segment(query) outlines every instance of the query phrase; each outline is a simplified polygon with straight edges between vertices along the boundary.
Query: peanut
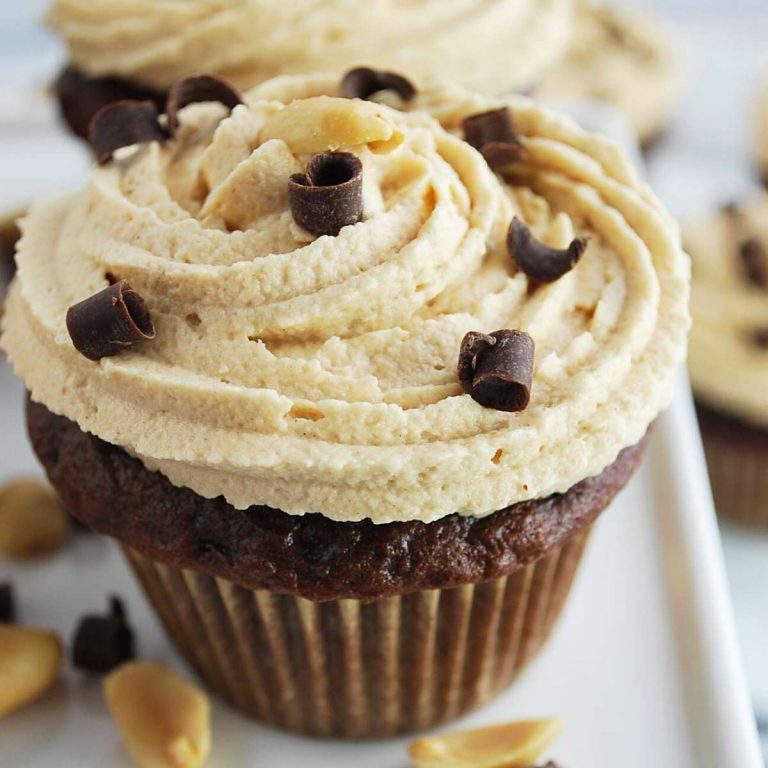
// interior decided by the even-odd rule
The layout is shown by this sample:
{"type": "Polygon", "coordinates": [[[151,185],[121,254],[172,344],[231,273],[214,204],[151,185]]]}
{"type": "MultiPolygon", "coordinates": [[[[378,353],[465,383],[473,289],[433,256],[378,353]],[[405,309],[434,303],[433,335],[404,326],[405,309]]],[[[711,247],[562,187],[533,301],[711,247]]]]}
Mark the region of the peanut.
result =
{"type": "Polygon", "coordinates": [[[415,768],[515,768],[532,765],[557,736],[562,724],[556,719],[515,722],[472,730],[443,734],[439,736],[422,738],[409,744],[409,752],[415,768]]]}
{"type": "Polygon", "coordinates": [[[19,559],[27,559],[51,553],[61,548],[71,533],[69,521],[54,492],[45,482],[34,478],[18,478],[0,488],[0,554],[19,559]]]}
{"type": "Polygon", "coordinates": [[[105,679],[104,691],[108,706],[120,729],[128,751],[140,768],[194,768],[201,765],[208,757],[211,745],[210,706],[208,698],[199,690],[163,665],[149,662],[129,662],[120,666],[105,679]]]}
{"type": "Polygon", "coordinates": [[[312,154],[328,150],[367,145],[374,151],[383,152],[395,147],[402,141],[402,135],[385,115],[382,107],[372,102],[319,96],[293,102],[269,118],[262,129],[260,139],[262,143],[272,139],[282,139],[294,154],[312,154]]]}
{"type": "Polygon", "coordinates": [[[9,625],[0,625],[0,717],[36,699],[52,686],[58,675],[62,661],[62,646],[57,636],[50,632],[9,625]]]}

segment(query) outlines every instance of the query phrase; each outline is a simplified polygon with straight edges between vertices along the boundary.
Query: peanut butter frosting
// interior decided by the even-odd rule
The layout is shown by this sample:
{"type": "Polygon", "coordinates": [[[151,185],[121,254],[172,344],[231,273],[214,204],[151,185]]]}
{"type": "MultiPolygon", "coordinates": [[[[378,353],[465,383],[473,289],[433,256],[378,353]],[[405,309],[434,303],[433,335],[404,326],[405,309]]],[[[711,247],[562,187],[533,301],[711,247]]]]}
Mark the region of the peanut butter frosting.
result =
{"type": "Polygon", "coordinates": [[[696,397],[714,408],[739,417],[758,426],[768,427],[768,401],[765,396],[768,386],[768,194],[762,194],[743,206],[727,208],[712,217],[691,223],[686,228],[686,244],[693,260],[692,311],[694,322],[690,339],[689,366],[696,397]]]}
{"type": "Polygon", "coordinates": [[[68,47],[71,62],[91,77],[115,76],[163,91],[179,79],[201,71],[215,72],[244,90],[276,75],[314,71],[339,71],[362,65],[408,72],[417,81],[433,75],[455,79],[483,92],[498,93],[532,85],[546,68],[562,55],[569,41],[573,0],[335,0],[54,0],[47,21],[68,47]]]}
{"type": "Polygon", "coordinates": [[[181,129],[169,142],[122,150],[111,164],[95,169],[84,190],[36,203],[22,224],[18,277],[10,291],[1,343],[34,399],[112,444],[118,444],[175,483],[210,498],[222,495],[238,509],[259,503],[293,513],[318,512],[336,520],[434,520],[453,512],[480,517],[516,502],[563,491],[609,466],[623,448],[635,444],[670,398],[675,369],[684,356],[688,326],[689,259],[682,253],[678,228],[615,146],[521,96],[502,100],[473,96],[457,86],[438,86],[420,93],[405,112],[379,103],[340,98],[337,75],[279,77],[250,92],[230,114],[218,104],[193,104],[180,112],[181,129]],[[525,410],[512,414],[480,406],[457,381],[458,352],[467,331],[525,330],[536,342],[531,402],[525,410]],[[317,152],[339,148],[357,154],[363,165],[364,219],[332,236],[313,237],[292,220],[287,182],[317,152]],[[151,310],[157,336],[116,356],[92,363],[75,350],[64,325],[67,308],[107,286],[107,274],[128,280],[151,310]],[[590,239],[579,265],[553,283],[536,285],[515,268],[504,242],[514,214],[550,246],[565,247],[576,234],[590,239]],[[511,109],[524,149],[523,159],[505,169],[507,184],[460,135],[462,118],[500,105],[511,109]]]}
{"type": "Polygon", "coordinates": [[[615,108],[624,115],[645,145],[662,133],[678,103],[684,82],[684,69],[677,43],[661,23],[647,12],[633,9],[607,7],[588,0],[578,0],[572,42],[567,54],[547,72],[536,92],[536,96],[559,101],[578,102],[586,100],[599,100],[615,108]]]}

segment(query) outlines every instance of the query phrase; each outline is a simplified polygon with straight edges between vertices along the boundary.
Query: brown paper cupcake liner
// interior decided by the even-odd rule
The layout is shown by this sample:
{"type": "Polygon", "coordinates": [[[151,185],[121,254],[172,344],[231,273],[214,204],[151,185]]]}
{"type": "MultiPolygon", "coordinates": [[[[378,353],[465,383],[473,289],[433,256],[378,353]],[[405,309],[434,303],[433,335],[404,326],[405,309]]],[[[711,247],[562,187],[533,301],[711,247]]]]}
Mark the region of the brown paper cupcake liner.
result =
{"type": "Polygon", "coordinates": [[[736,418],[711,409],[697,402],[697,412],[715,504],[719,515],[739,523],[755,527],[768,527],[768,431],[749,425],[736,418]]]}
{"type": "Polygon", "coordinates": [[[745,433],[752,430],[744,424],[744,434],[740,433],[738,423],[733,419],[728,430],[722,428],[723,424],[713,421],[721,417],[703,412],[699,407],[699,417],[704,447],[715,504],[719,515],[745,525],[757,527],[768,527],[768,434],[764,436],[765,445],[745,433]]]}
{"type": "Polygon", "coordinates": [[[248,589],[195,571],[180,570],[149,560],[129,548],[123,549],[174,644],[208,686],[237,710],[277,727],[314,736],[355,738],[380,737],[427,729],[456,717],[484,703],[508,686],[544,645],[565,601],[590,532],[588,528],[542,559],[510,575],[480,584],[425,591],[369,602],[347,599],[318,603],[290,595],[248,589]]]}

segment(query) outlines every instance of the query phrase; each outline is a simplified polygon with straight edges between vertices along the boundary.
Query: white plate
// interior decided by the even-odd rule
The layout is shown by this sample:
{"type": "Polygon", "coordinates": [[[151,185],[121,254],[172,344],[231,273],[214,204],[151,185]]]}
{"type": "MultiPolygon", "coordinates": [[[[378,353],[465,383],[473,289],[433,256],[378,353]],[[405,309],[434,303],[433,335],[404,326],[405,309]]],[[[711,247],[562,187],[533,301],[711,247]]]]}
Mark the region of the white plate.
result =
{"type": "MultiPolygon", "coordinates": [[[[658,422],[644,467],[599,523],[563,617],[549,645],[517,685],[493,703],[455,725],[464,727],[532,716],[561,715],[566,729],[551,754],[566,768],[649,768],[761,768],[757,737],[738,655],[714,518],[687,384],[681,381],[673,407],[658,422]]],[[[52,560],[29,566],[0,564],[0,578],[11,576],[16,582],[22,623],[56,628],[69,641],[79,615],[101,609],[112,591],[126,598],[142,657],[167,662],[189,673],[166,641],[115,547],[107,539],[79,534],[74,545],[52,560]]],[[[0,765],[6,768],[67,768],[71,766],[130,766],[97,685],[68,668],[55,692],[40,702],[0,720],[0,765]]],[[[269,767],[358,768],[363,760],[372,768],[401,768],[406,764],[405,739],[367,743],[317,742],[277,732],[245,720],[217,702],[214,708],[214,746],[209,768],[269,767]]],[[[0,476],[36,469],[21,428],[21,392],[4,363],[0,368],[0,476]]]]}

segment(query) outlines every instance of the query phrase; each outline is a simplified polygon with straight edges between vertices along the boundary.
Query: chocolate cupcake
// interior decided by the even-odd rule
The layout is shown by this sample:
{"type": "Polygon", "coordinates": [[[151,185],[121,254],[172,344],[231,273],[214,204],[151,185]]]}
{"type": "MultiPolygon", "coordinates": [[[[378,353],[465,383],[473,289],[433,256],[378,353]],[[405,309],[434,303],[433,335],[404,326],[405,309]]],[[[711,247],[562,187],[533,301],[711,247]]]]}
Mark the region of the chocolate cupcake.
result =
{"type": "Polygon", "coordinates": [[[368,0],[363,3],[332,0],[314,4],[282,2],[278,0],[243,0],[159,3],[154,0],[54,0],[46,21],[69,48],[69,64],[55,84],[63,115],[74,132],[85,137],[90,119],[106,102],[127,98],[158,99],[179,79],[204,71],[219,74],[243,90],[278,75],[320,70],[342,72],[359,65],[406,72],[417,81],[434,77],[451,78],[483,92],[500,93],[533,86],[548,67],[561,56],[570,39],[573,0],[501,0],[491,3],[469,0],[453,3],[436,0],[406,3],[389,0],[368,0]]]}
{"type": "Polygon", "coordinates": [[[768,384],[768,195],[762,194],[745,205],[728,205],[710,219],[692,223],[686,230],[686,241],[693,260],[692,310],[694,321],[690,346],[689,365],[697,403],[697,409],[717,510],[722,515],[748,524],[768,526],[768,402],[765,395],[768,384]]]}
{"type": "Polygon", "coordinates": [[[315,735],[365,738],[427,728],[477,706],[507,686],[543,645],[561,609],[594,521],[638,465],[648,427],[670,398],[674,374],[685,353],[689,275],[676,227],[615,146],[523,98],[494,102],[448,86],[413,94],[403,110],[340,95],[352,86],[337,76],[279,77],[243,96],[244,104],[195,103],[195,83],[181,83],[158,142],[145,105],[122,105],[93,132],[104,161],[83,191],[35,204],[22,225],[18,274],[9,297],[1,344],[31,393],[29,428],[36,451],[64,502],[84,524],[118,539],[175,644],[209,685],[236,708],[278,726],[315,735]],[[140,124],[145,146],[119,149],[121,135],[137,141],[140,124]]]}
{"type": "Polygon", "coordinates": [[[635,130],[644,149],[650,149],[663,136],[680,101],[684,78],[684,69],[678,43],[660,21],[644,11],[610,7],[588,0],[578,0],[571,46],[564,58],[549,70],[535,92],[538,97],[567,102],[600,101],[618,110],[635,130]]]}

